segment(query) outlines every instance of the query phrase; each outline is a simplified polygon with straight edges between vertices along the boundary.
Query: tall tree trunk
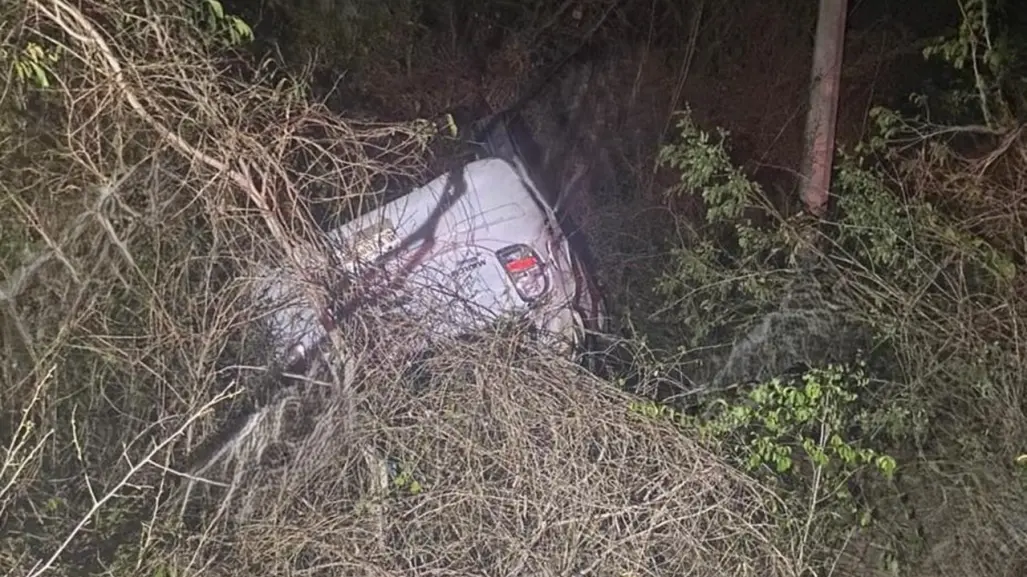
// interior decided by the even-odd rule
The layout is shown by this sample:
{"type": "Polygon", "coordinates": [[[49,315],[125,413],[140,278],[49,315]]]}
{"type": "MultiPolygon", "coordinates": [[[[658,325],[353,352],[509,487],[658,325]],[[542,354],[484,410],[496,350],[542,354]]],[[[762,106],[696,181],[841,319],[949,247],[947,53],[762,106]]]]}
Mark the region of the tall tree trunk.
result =
{"type": "Polygon", "coordinates": [[[810,93],[810,106],[806,125],[804,153],[801,170],[801,197],[808,212],[817,217],[823,217],[827,210],[833,163],[843,49],[848,0],[819,0],[819,12],[814,51],[810,93]]]}

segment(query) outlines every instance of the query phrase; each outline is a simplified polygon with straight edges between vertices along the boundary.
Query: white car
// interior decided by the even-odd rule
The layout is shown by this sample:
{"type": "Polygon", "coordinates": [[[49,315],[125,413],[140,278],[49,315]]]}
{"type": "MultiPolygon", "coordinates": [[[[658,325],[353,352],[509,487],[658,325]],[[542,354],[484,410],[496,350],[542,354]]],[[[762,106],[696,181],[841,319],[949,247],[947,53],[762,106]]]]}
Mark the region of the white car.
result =
{"type": "MultiPolygon", "coordinates": [[[[516,155],[506,158],[490,157],[474,160],[453,173],[442,176],[327,233],[346,287],[333,311],[313,311],[299,299],[299,286],[281,271],[271,271],[263,285],[278,306],[270,318],[282,365],[288,367],[307,357],[331,330],[345,330],[348,321],[361,318],[407,322],[402,340],[426,347],[434,335],[461,336],[503,317],[514,317],[527,324],[556,352],[572,356],[589,351],[593,336],[607,330],[607,318],[602,296],[580,249],[576,250],[554,212],[516,155]]],[[[389,331],[389,323],[378,322],[379,330],[389,331]]]]}

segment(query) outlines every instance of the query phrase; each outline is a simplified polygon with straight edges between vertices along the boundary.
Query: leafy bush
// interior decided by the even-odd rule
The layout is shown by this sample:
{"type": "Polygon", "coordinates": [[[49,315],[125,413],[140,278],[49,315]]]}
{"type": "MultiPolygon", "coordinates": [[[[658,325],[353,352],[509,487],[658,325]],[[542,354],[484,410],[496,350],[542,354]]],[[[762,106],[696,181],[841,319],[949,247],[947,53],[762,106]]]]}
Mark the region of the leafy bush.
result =
{"type": "Polygon", "coordinates": [[[683,329],[682,339],[690,347],[700,347],[725,327],[735,327],[775,306],[789,278],[789,272],[772,266],[788,245],[780,230],[759,225],[757,219],[766,220],[773,212],[760,187],[731,162],[727,143],[728,133],[719,128],[714,135],[697,126],[687,109],[677,114],[675,139],[661,148],[658,158],[659,166],[677,171],[680,175],[680,181],[666,193],[673,198],[692,195],[702,198],[706,218],[699,228],[684,223],[680,232],[681,244],[672,251],[670,269],[657,280],[657,291],[670,303],[665,309],[683,329]],[[724,305],[737,302],[737,307],[724,305]]]}
{"type": "MultiPolygon", "coordinates": [[[[1027,527],[1019,520],[1027,511],[1021,467],[1016,464],[1027,435],[1027,392],[1022,376],[1027,293],[1021,266],[1027,259],[1021,208],[1027,148],[1006,96],[1018,47],[1007,42],[989,1],[965,2],[964,21],[956,37],[938,39],[924,54],[948,60],[964,75],[945,99],[957,117],[981,123],[965,126],[943,126],[925,96],[912,99],[922,112],[912,116],[882,107],[871,111],[876,130],[851,153],[841,152],[834,180],[835,214],[813,231],[801,219],[781,217],[770,200],[728,160],[723,131],[715,139],[685,116],[679,118],[677,139],[663,149],[662,164],[680,171],[681,181],[668,194],[700,196],[707,207],[703,226],[686,225],[682,242],[660,283],[680,328],[679,340],[693,347],[727,341],[754,357],[750,365],[773,361],[780,342],[818,325],[777,323],[779,330],[767,330],[771,318],[794,315],[793,293],[808,289],[798,308],[828,303],[827,327],[860,327],[871,339],[852,354],[867,358],[855,371],[817,364],[801,378],[762,379],[737,396],[732,390],[705,389],[697,413],[679,419],[750,471],[775,477],[784,497],[810,506],[781,512],[787,524],[803,523],[823,547],[810,551],[823,563],[835,564],[846,553],[833,545],[874,542],[881,551],[848,564],[856,574],[867,564],[898,574],[929,574],[940,565],[962,574],[1018,575],[1027,546],[1027,527]],[[798,266],[792,257],[798,247],[816,247],[813,266],[798,266]],[[822,427],[839,432],[838,437],[808,436],[811,414],[822,427]],[[809,489],[843,485],[845,490],[820,501],[809,489]],[[866,512],[873,511],[873,523],[865,527],[866,512]],[[752,347],[754,338],[770,345],[752,347]]],[[[802,552],[812,542],[801,538],[802,552]]]]}
{"type": "Polygon", "coordinates": [[[863,365],[853,367],[835,366],[810,369],[799,375],[775,378],[752,386],[736,398],[721,396],[710,399],[699,415],[680,412],[666,405],[649,402],[632,403],[631,411],[647,417],[669,420],[681,427],[684,433],[700,439],[716,452],[727,455],[736,465],[778,490],[783,502],[775,511],[780,517],[779,530],[785,535],[797,535],[801,544],[814,541],[821,550],[840,549],[850,529],[869,527],[873,520],[872,505],[852,493],[858,478],[863,484],[889,482],[897,469],[896,459],[870,446],[873,440],[863,436],[864,423],[870,415],[864,405],[871,384],[863,365]]]}
{"type": "MultiPolygon", "coordinates": [[[[790,257],[810,232],[800,220],[779,217],[756,184],[746,183],[724,154],[723,134],[716,140],[684,118],[678,123],[679,139],[664,149],[664,164],[682,170],[681,184],[669,194],[700,194],[706,204],[705,229],[689,227],[661,284],[681,325],[680,340],[693,346],[719,338],[743,349],[763,320],[778,315],[797,287],[805,285],[818,294],[811,302],[828,302],[832,326],[858,326],[872,337],[864,352],[869,372],[843,373],[818,365],[806,377],[833,383],[862,383],[858,411],[834,411],[830,429],[859,432],[858,443],[835,454],[845,466],[874,467],[897,474],[894,488],[871,475],[852,477],[880,521],[871,530],[887,536],[889,566],[909,569],[927,561],[929,547],[968,538],[984,548],[999,535],[1021,530],[1006,517],[980,520],[973,528],[925,527],[914,519],[941,512],[936,503],[920,496],[935,491],[965,491],[967,507],[996,508],[995,495],[1008,499],[1014,458],[1020,453],[1027,424],[1024,384],[1019,375],[1025,341],[1019,328],[1027,318],[1024,281],[1016,263],[1024,261],[1023,247],[1008,241],[1008,229],[980,226],[984,219],[1001,214],[1006,227],[1017,227],[1009,206],[1027,169],[1010,149],[1023,150],[1018,133],[998,143],[999,148],[974,158],[958,154],[937,136],[950,131],[886,111],[878,111],[879,132],[853,155],[841,154],[835,177],[836,215],[816,232],[817,257],[812,268],[798,266],[790,257]]],[[[774,435],[806,420],[810,393],[823,391],[823,385],[809,389],[808,382],[771,381],[752,388],[740,406],[726,393],[706,392],[697,429],[736,439],[721,449],[742,457],[742,465],[800,477],[782,485],[790,496],[822,476],[816,467],[795,467],[794,447],[802,447],[803,461],[824,462],[814,438],[781,444],[774,435]]],[[[991,555],[962,560],[986,571],[1012,572],[1010,561],[991,555]]],[[[777,334],[759,333],[761,341],[787,340],[808,326],[783,326],[777,334]]],[[[930,555],[958,557],[961,551],[938,545],[930,555]]],[[[848,540],[844,526],[824,527],[825,534],[848,540]]],[[[778,346],[773,343],[755,352],[754,363],[778,346]]],[[[1023,512],[1027,501],[1020,497],[1006,506],[1023,512]]],[[[834,398],[854,400],[845,393],[834,398]]]]}

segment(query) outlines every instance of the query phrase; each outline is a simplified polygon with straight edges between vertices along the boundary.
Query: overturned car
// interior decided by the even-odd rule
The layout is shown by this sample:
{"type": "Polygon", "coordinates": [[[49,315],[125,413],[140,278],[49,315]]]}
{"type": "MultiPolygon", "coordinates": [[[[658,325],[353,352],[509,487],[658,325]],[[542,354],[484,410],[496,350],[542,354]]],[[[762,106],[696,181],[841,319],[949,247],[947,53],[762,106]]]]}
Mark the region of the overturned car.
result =
{"type": "Polygon", "coordinates": [[[528,170],[508,132],[502,130],[502,139],[487,139],[476,159],[327,233],[328,242],[340,281],[332,284],[333,301],[329,311],[315,311],[299,296],[301,287],[283,269],[266,269],[261,283],[265,297],[277,305],[270,318],[280,364],[300,371],[331,331],[373,324],[383,340],[394,327],[405,349],[428,348],[434,338],[466,335],[503,319],[514,319],[529,329],[544,344],[562,355],[577,356],[594,349],[594,338],[607,330],[607,312],[584,244],[561,217],[528,170]]]}

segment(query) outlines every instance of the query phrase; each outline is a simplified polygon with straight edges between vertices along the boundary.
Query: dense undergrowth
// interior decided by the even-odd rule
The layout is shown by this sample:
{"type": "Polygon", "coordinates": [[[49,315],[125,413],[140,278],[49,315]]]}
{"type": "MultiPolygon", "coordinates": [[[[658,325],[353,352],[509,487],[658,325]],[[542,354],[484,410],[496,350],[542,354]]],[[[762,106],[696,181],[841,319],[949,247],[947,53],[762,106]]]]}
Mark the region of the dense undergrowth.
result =
{"type": "Polygon", "coordinates": [[[955,574],[1019,574],[1024,547],[1022,460],[1025,426],[1022,324],[1026,312],[1021,268],[1025,249],[1006,240],[1019,226],[1015,198],[1023,194],[1022,142],[1019,126],[1009,130],[993,149],[969,158],[956,154],[949,144],[926,138],[902,154],[891,152],[873,163],[859,156],[842,157],[835,186],[838,216],[817,231],[812,244],[804,221],[777,216],[758,188],[724,163],[701,131],[685,119],[679,144],[665,149],[666,159],[681,168],[707,163],[683,177],[688,191],[702,191],[710,206],[706,221],[716,229],[679,250],[659,289],[669,297],[672,322],[688,328],[680,337],[690,351],[675,357],[692,368],[710,356],[705,348],[718,342],[726,325],[738,338],[717,366],[715,384],[728,385],[743,379],[776,380],[730,397],[707,392],[698,404],[711,415],[691,424],[691,431],[714,429],[714,439],[741,453],[744,466],[758,465],[796,501],[786,518],[800,510],[831,516],[831,523],[850,519],[815,540],[829,552],[868,546],[881,571],[928,575],[944,566],[955,574]],[[840,450],[852,442],[861,447],[825,459],[824,447],[840,450]],[[878,475],[883,454],[896,477],[878,475]],[[817,257],[800,265],[795,255],[810,252],[817,257]],[[979,226],[989,219],[1005,219],[1005,226],[979,226]],[[958,212],[943,206],[960,197],[958,212]],[[792,459],[804,465],[796,478],[792,459]]]}
{"type": "MultiPolygon", "coordinates": [[[[638,165],[624,183],[634,201],[605,206],[614,213],[643,199],[673,216],[648,229],[641,247],[670,246],[668,255],[621,274],[611,292],[619,303],[642,392],[673,390],[658,400],[623,393],[574,367],[517,349],[508,334],[484,340],[488,347],[457,346],[433,361],[434,394],[410,395],[401,366],[367,363],[359,378],[376,386],[342,403],[355,369],[342,366],[293,398],[254,399],[267,385],[260,314],[248,299],[250,264],[274,258],[310,282],[310,301],[325,298],[317,231],[304,216],[309,198],[342,211],[380,193],[382,176],[423,179],[428,136],[423,122],[384,124],[348,120],[311,101],[316,75],[266,63],[251,67],[240,47],[262,34],[253,14],[254,31],[216,2],[177,3],[32,0],[27,7],[4,6],[4,24],[0,229],[3,449],[0,483],[0,569],[4,574],[237,575],[258,572],[332,574],[419,574],[774,575],[1021,575],[1027,572],[1027,431],[1022,326],[1027,317],[1023,198],[1027,177],[1027,142],[1017,118],[1024,83],[1014,47],[986,24],[982,0],[967,1],[960,33],[935,41],[931,51],[967,74],[945,98],[971,126],[946,126],[932,100],[917,98],[920,116],[875,108],[875,131],[838,158],[832,218],[818,224],[788,212],[793,204],[749,178],[731,155],[732,136],[702,122],[700,112],[686,108],[669,118],[662,148],[657,133],[643,135],[660,175],[638,165]],[[274,432],[271,441],[240,447],[215,479],[183,476],[189,455],[222,423],[259,402],[271,408],[253,427],[274,432]],[[203,495],[186,504],[184,485],[203,495]]],[[[456,63],[470,46],[492,46],[499,57],[484,62],[524,85],[531,68],[610,22],[658,44],[706,16],[724,29],[718,45],[709,26],[689,36],[691,45],[711,45],[696,65],[714,69],[730,65],[715,47],[743,35],[732,24],[733,7],[656,2],[642,18],[619,2],[526,3],[463,15],[452,1],[432,4],[431,20],[448,24],[447,45],[411,21],[417,2],[351,2],[340,12],[306,1],[289,13],[286,65],[317,55],[320,69],[352,68],[358,95],[378,87],[385,116],[432,114],[460,103],[480,77],[439,74],[443,85],[415,96],[393,88],[410,85],[417,53],[443,45],[456,63]],[[538,43],[534,63],[523,48],[538,43]]],[[[518,89],[496,81],[482,99],[509,102],[518,89]]],[[[810,16],[790,7],[789,21],[810,16]]]]}
{"type": "Polygon", "coordinates": [[[985,51],[979,2],[963,24],[981,34],[940,40],[924,54],[943,54],[972,76],[950,99],[976,104],[979,126],[946,126],[928,115],[930,101],[917,97],[924,114],[910,117],[882,108],[873,110],[877,129],[853,151],[841,154],[834,185],[834,217],[820,224],[780,213],[773,200],[728,161],[725,135],[702,130],[686,114],[679,119],[677,138],[664,148],[660,161],[681,173],[681,182],[669,194],[701,194],[706,209],[702,227],[685,222],[682,244],[657,289],[668,301],[662,321],[684,328],[675,342],[686,345],[676,358],[694,368],[711,356],[706,348],[723,341],[723,331],[736,335],[730,352],[722,356],[712,383],[726,386],[749,378],[766,383],[728,396],[716,391],[703,395],[698,418],[677,416],[680,424],[739,457],[744,468],[761,471],[793,501],[781,518],[816,532],[824,572],[860,567],[888,574],[1016,575],[1023,572],[1026,540],[1023,457],[1027,426],[1022,329],[1027,302],[1022,268],[1025,258],[1022,200],[1027,169],[1027,143],[996,78],[1009,79],[1007,68],[969,66],[973,50],[985,51]]]}

